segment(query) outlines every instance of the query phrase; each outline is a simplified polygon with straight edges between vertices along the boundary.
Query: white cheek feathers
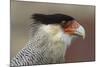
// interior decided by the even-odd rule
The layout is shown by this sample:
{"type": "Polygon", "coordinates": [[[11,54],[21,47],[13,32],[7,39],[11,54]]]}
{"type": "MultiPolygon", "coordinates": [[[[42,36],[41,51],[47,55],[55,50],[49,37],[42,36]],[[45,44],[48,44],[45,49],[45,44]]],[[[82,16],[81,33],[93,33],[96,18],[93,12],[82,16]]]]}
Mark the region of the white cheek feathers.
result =
{"type": "Polygon", "coordinates": [[[52,24],[54,25],[50,24],[52,25],[42,25],[41,29],[45,31],[45,32],[49,34],[50,37],[53,42],[60,43],[60,45],[67,45],[65,46],[70,45],[72,38],[69,34],[65,33],[64,32],[61,27],[60,25],[56,25],[52,24]]]}
{"type": "Polygon", "coordinates": [[[61,29],[62,28],[58,25],[54,24],[51,24],[47,25],[42,25],[42,27],[41,28],[46,32],[49,34],[55,35],[55,34],[59,33],[59,32],[61,29]]]}

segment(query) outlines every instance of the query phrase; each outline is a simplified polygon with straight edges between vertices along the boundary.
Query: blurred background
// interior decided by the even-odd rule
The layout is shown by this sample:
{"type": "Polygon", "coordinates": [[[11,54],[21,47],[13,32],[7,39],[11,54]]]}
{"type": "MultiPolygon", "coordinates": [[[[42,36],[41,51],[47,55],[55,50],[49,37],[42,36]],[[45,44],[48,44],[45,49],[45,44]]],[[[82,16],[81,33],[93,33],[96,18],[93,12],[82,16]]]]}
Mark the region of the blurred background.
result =
{"type": "Polygon", "coordinates": [[[32,22],[31,15],[35,13],[51,14],[58,13],[66,14],[72,16],[77,19],[80,23],[85,28],[86,32],[86,38],[84,40],[79,38],[79,39],[76,40],[72,42],[71,46],[70,46],[66,52],[66,57],[65,55],[66,61],[67,63],[72,62],[77,62],[90,61],[94,61],[95,59],[95,6],[87,5],[80,5],[68,4],[64,4],[48,3],[31,2],[27,2],[11,0],[11,14],[10,12],[11,16],[11,40],[10,38],[11,46],[10,50],[11,55],[10,58],[13,58],[17,53],[17,52],[25,46],[29,39],[29,33],[30,25],[32,22]]]}

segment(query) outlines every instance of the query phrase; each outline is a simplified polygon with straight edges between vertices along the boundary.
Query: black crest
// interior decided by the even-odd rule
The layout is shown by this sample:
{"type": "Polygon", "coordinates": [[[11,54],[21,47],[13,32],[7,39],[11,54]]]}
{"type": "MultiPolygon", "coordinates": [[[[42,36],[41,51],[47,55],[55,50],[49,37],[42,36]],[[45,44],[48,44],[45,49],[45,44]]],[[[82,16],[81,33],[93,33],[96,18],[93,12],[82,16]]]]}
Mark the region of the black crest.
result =
{"type": "Polygon", "coordinates": [[[49,15],[41,14],[33,14],[32,17],[34,20],[39,21],[41,22],[39,23],[48,24],[55,24],[63,22],[61,21],[66,21],[67,22],[71,20],[74,20],[74,18],[70,16],[62,14],[53,14],[49,15]]]}

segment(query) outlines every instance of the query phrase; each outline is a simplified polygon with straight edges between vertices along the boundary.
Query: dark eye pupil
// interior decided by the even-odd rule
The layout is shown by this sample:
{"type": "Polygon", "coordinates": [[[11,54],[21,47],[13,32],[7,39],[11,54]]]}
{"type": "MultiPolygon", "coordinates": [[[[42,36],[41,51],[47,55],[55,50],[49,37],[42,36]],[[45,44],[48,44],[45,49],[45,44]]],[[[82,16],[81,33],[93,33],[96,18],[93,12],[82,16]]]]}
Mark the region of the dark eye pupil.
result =
{"type": "Polygon", "coordinates": [[[65,26],[66,22],[62,22],[61,25],[63,28],[65,26]]]}

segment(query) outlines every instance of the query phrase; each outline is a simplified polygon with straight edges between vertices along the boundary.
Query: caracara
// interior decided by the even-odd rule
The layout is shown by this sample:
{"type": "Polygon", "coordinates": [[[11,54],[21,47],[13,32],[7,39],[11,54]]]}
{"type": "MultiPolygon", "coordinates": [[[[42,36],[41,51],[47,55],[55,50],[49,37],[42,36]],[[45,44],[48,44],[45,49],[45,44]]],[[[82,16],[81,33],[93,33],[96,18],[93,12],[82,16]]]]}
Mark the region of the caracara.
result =
{"type": "Polygon", "coordinates": [[[76,19],[70,16],[62,14],[48,14],[50,15],[42,14],[33,14],[32,17],[33,20],[34,18],[34,21],[32,25],[32,30],[31,34],[32,32],[31,38],[24,48],[23,49],[19,51],[17,55],[13,58],[11,60],[11,66],[24,66],[33,65],[48,64],[61,63],[65,62],[65,57],[64,59],[65,53],[66,51],[68,46],[71,44],[72,40],[78,38],[76,37],[80,37],[85,38],[85,31],[82,25],[80,25],[76,19]]]}

